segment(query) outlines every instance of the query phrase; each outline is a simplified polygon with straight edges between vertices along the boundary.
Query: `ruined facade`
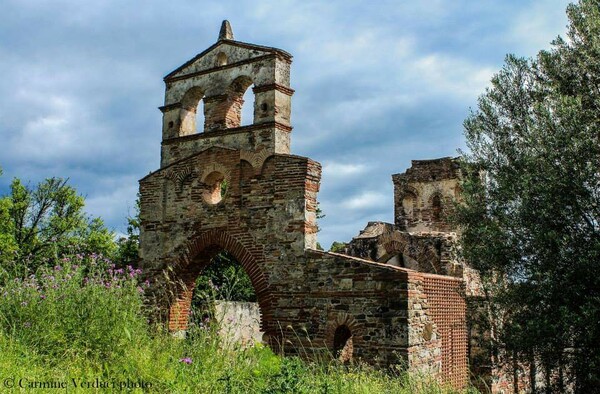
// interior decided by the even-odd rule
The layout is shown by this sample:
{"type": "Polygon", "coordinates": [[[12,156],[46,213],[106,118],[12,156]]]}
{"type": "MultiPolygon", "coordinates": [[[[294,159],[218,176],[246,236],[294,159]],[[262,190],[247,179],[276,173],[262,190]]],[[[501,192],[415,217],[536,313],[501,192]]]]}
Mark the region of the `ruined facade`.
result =
{"type": "MultiPolygon", "coordinates": [[[[359,360],[384,367],[402,364],[412,371],[429,373],[458,388],[468,383],[465,288],[461,273],[452,264],[445,232],[435,239],[397,237],[396,230],[383,232],[385,256],[370,252],[353,256],[316,250],[316,211],[321,172],[320,163],[290,153],[292,89],[290,85],[291,55],[279,49],[234,41],[230,25],[225,21],[217,42],[165,77],[166,89],[162,129],[161,168],[140,180],[141,223],[140,246],[142,266],[148,275],[155,277],[154,288],[157,295],[163,294],[168,310],[168,324],[172,331],[186,330],[195,280],[216,253],[226,250],[238,260],[250,278],[258,299],[263,340],[277,351],[305,356],[330,354],[344,361],[359,360]],[[253,105],[253,124],[239,126],[243,105],[253,105]],[[164,273],[168,273],[179,284],[169,296],[164,273]],[[254,103],[243,103],[244,92],[253,85],[254,103]],[[196,124],[196,112],[200,107],[204,114],[204,125],[196,124]],[[422,251],[428,258],[422,258],[411,252],[413,247],[422,251]],[[385,264],[394,258],[398,264],[385,264]]],[[[401,207],[414,213],[404,224],[403,230],[418,226],[435,226],[436,230],[445,230],[442,216],[445,193],[439,196],[441,210],[431,209],[421,203],[401,207]]]]}
{"type": "Polygon", "coordinates": [[[481,292],[480,282],[476,272],[457,258],[457,234],[451,223],[450,218],[454,210],[454,204],[460,201],[460,171],[457,159],[447,157],[433,160],[413,160],[410,168],[404,173],[392,175],[394,187],[394,224],[379,222],[370,222],[348,245],[346,252],[350,255],[368,259],[379,262],[411,269],[421,272],[432,273],[460,278],[465,281],[465,296],[478,296],[481,292]]]}

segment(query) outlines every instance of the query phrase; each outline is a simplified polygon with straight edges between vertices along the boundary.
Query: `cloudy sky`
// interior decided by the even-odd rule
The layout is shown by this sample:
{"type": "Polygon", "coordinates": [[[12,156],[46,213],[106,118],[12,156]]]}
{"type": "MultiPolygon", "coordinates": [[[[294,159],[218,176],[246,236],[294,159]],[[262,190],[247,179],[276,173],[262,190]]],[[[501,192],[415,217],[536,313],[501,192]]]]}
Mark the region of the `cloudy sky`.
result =
{"type": "Polygon", "coordinates": [[[87,200],[87,212],[103,218],[111,229],[122,233],[136,197],[138,179],[158,168],[161,131],[161,114],[157,107],[163,104],[164,86],[162,77],[215,42],[222,19],[230,19],[237,40],[282,48],[295,56],[292,67],[293,107],[292,152],[320,161],[324,167],[319,199],[325,215],[319,240],[326,249],[335,240],[349,240],[371,220],[393,221],[392,173],[404,172],[411,160],[453,156],[464,146],[461,123],[509,52],[529,58],[566,31],[565,0],[529,0],[297,1],[162,1],[0,0],[0,165],[5,173],[0,179],[0,192],[6,193],[11,179],[16,176],[34,184],[48,176],[66,177],[87,200]]]}

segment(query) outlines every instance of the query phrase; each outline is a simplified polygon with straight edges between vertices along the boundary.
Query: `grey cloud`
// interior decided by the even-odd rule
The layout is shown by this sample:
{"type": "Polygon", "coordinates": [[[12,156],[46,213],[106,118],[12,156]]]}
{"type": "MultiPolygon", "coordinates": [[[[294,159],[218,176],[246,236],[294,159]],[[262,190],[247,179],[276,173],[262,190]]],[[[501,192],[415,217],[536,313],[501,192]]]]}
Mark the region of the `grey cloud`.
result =
{"type": "Polygon", "coordinates": [[[463,144],[461,126],[469,106],[474,106],[492,71],[499,69],[507,51],[531,57],[540,44],[564,32],[566,0],[543,3],[483,1],[479,2],[432,0],[416,2],[380,1],[376,3],[353,1],[218,1],[128,2],[118,1],[84,2],[76,0],[8,0],[0,17],[0,148],[0,162],[5,174],[0,179],[0,190],[5,191],[13,175],[34,181],[53,175],[71,178],[71,183],[87,197],[89,213],[103,217],[110,226],[124,233],[126,216],[135,199],[137,180],[158,167],[160,146],[160,112],[164,91],[163,76],[216,41],[220,20],[230,18],[237,39],[283,48],[295,56],[292,69],[293,105],[292,153],[308,156],[330,166],[324,175],[319,199],[327,217],[322,220],[319,238],[324,247],[334,240],[348,240],[370,220],[392,220],[392,173],[403,172],[413,159],[454,155],[463,144]],[[535,38],[525,34],[529,16],[535,14],[535,38]]]}

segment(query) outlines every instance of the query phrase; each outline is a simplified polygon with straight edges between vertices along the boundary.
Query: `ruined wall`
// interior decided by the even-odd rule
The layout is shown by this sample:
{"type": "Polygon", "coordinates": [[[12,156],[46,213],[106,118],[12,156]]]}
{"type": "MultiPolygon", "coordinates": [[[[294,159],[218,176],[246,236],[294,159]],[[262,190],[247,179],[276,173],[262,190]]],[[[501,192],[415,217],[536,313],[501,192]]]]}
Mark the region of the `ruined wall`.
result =
{"type": "MultiPolygon", "coordinates": [[[[460,389],[468,372],[460,361],[453,370],[447,363],[461,358],[456,354],[445,355],[443,349],[465,349],[465,339],[454,325],[464,321],[464,303],[459,303],[462,280],[432,276],[428,273],[343,255],[316,251],[316,210],[321,171],[320,164],[307,158],[289,154],[290,108],[289,67],[292,57],[281,50],[232,41],[232,34],[223,34],[218,42],[167,76],[163,122],[162,167],[140,181],[140,254],[144,271],[155,278],[153,292],[168,312],[168,326],[173,332],[187,329],[196,277],[219,251],[226,250],[239,262],[249,276],[257,296],[263,340],[276,351],[308,357],[327,354],[345,361],[359,360],[379,366],[402,365],[413,371],[430,373],[460,389]],[[254,83],[254,124],[239,128],[240,95],[254,83]],[[204,104],[205,123],[201,132],[190,118],[201,99],[204,104]],[[449,330],[446,321],[449,315],[452,323],[449,330]]],[[[435,273],[444,268],[445,255],[437,240],[398,237],[387,233],[390,245],[402,244],[407,256],[434,254],[427,260],[415,257],[420,263],[433,265],[435,273]]]]}
{"type": "Polygon", "coordinates": [[[252,346],[257,343],[262,343],[263,333],[260,329],[260,322],[261,320],[259,303],[251,302],[245,302],[214,300],[215,316],[216,322],[219,328],[218,332],[225,344],[245,347],[252,346]]]}
{"type": "Polygon", "coordinates": [[[453,201],[460,197],[459,178],[459,167],[456,159],[447,158],[430,160],[413,160],[411,167],[404,173],[393,175],[395,224],[399,230],[411,232],[428,232],[435,231],[446,232],[455,231],[447,219],[453,209],[453,201]]]}
{"type": "MultiPolygon", "coordinates": [[[[142,246],[141,257],[147,270],[159,272],[171,266],[178,267],[177,278],[187,284],[172,312],[180,314],[180,319],[171,319],[171,329],[185,329],[194,282],[201,269],[209,263],[212,256],[222,250],[230,251],[249,273],[264,313],[272,309],[269,301],[264,293],[269,285],[269,277],[276,277],[283,268],[283,262],[303,255],[305,248],[314,247],[316,196],[321,171],[318,163],[302,157],[272,155],[257,170],[241,158],[239,151],[220,148],[211,148],[150,175],[140,182],[141,218],[142,226],[140,240],[142,246]],[[204,181],[211,173],[221,173],[227,182],[227,191],[220,202],[213,204],[206,202],[205,197],[211,186],[204,181]]],[[[262,328],[267,334],[277,329],[276,325],[262,328]]]]}
{"type": "Polygon", "coordinates": [[[395,226],[388,223],[376,222],[370,222],[365,229],[348,244],[348,254],[374,261],[412,269],[416,271],[462,277],[462,267],[456,261],[453,250],[455,246],[456,239],[453,233],[410,233],[396,230],[395,226]]]}

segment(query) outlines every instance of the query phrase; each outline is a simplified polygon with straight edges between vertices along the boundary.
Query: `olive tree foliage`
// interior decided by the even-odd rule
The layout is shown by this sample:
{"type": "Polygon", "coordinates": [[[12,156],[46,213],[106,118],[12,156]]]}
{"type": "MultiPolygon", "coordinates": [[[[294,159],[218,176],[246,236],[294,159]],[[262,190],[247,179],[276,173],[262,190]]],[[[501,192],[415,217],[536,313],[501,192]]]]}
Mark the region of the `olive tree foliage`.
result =
{"type": "Polygon", "coordinates": [[[532,369],[532,376],[540,366],[546,391],[560,392],[571,388],[580,393],[595,392],[600,383],[600,1],[582,0],[566,9],[569,18],[568,39],[555,39],[550,50],[540,52],[535,59],[523,59],[508,55],[503,69],[493,77],[491,86],[479,99],[478,106],[464,122],[468,151],[463,156],[465,177],[462,185],[464,202],[457,208],[456,218],[462,232],[462,254],[473,266],[481,271],[485,285],[493,353],[508,355],[532,369]]]}
{"type": "Polygon", "coordinates": [[[111,256],[117,251],[113,233],[107,229],[101,219],[88,217],[84,211],[84,198],[77,194],[76,190],[67,184],[67,180],[52,177],[41,182],[35,188],[24,184],[16,177],[10,185],[10,193],[0,197],[0,271],[6,276],[22,276],[32,273],[41,265],[54,265],[64,256],[77,254],[96,253],[111,256]]]}

